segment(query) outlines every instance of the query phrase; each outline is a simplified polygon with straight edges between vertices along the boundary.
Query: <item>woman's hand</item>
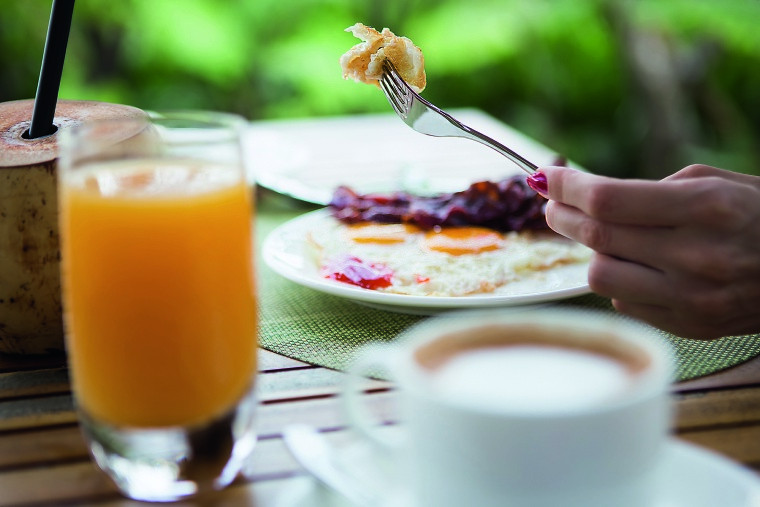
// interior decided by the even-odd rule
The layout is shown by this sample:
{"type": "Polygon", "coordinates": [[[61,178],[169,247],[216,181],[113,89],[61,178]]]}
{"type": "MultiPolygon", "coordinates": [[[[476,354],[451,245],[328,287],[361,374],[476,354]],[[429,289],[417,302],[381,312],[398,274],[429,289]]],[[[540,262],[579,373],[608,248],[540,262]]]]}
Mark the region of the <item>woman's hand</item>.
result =
{"type": "Polygon", "coordinates": [[[593,175],[561,167],[540,168],[549,186],[543,192],[550,200],[546,209],[547,223],[555,231],[590,247],[596,252],[590,264],[589,285],[594,292],[610,298],[617,310],[684,337],[708,339],[760,331],[760,177],[749,176],[702,165],[692,165],[661,181],[621,180],[593,175]]]}

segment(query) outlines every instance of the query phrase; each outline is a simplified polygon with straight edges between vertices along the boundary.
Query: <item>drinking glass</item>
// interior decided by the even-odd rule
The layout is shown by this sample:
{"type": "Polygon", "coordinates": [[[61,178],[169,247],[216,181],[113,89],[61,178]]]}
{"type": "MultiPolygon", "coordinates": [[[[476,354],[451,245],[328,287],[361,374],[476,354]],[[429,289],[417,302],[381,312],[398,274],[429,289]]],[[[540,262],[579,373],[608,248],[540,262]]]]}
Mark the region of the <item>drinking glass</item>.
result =
{"type": "Polygon", "coordinates": [[[171,501],[210,489],[220,489],[233,481],[256,442],[254,423],[257,326],[252,237],[253,194],[246,181],[241,145],[242,117],[210,112],[176,112],[123,120],[91,122],[68,130],[61,135],[58,184],[64,314],[67,352],[79,420],[93,458],[128,498],[151,501],[171,501]]]}

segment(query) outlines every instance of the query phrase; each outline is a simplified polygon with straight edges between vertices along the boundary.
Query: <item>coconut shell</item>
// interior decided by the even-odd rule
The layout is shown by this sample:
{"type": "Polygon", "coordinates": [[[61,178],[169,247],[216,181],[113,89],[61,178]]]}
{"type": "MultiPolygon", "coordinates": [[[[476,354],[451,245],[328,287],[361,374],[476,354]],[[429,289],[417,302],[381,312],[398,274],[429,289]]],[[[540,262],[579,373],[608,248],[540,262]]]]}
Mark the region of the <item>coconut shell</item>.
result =
{"type": "Polygon", "coordinates": [[[55,134],[33,140],[24,139],[23,135],[28,130],[33,108],[32,99],[0,103],[0,354],[37,354],[62,353],[64,349],[60,279],[60,260],[57,201],[57,172],[58,138],[61,131],[89,120],[129,118],[144,118],[146,114],[135,107],[87,101],[58,101],[53,123],[59,128],[55,134]]]}

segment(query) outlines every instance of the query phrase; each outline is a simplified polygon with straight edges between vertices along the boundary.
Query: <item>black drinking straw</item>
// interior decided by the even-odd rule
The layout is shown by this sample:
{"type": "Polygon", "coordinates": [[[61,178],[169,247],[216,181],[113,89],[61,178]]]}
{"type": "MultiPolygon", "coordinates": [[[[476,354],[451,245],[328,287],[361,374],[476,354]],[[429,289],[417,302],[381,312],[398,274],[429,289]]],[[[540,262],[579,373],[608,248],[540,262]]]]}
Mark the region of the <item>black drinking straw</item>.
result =
{"type": "Polygon", "coordinates": [[[73,12],[74,0],[53,0],[49,24],[31,122],[27,138],[32,139],[53,134],[57,129],[53,122],[58,95],[73,12]]]}

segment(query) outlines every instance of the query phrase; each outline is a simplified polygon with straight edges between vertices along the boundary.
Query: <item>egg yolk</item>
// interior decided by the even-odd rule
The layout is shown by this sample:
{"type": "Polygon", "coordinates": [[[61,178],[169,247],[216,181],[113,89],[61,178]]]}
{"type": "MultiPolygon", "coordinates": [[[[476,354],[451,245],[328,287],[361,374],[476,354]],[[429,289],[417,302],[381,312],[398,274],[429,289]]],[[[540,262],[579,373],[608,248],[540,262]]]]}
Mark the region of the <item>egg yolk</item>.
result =
{"type": "Polygon", "coordinates": [[[428,232],[425,236],[424,242],[427,248],[453,255],[473,254],[481,252],[495,250],[501,248],[503,244],[503,240],[501,234],[490,229],[479,227],[448,227],[440,230],[428,232]]]}
{"type": "Polygon", "coordinates": [[[346,234],[349,239],[357,243],[367,243],[390,244],[404,242],[409,236],[418,232],[419,228],[413,225],[405,224],[391,224],[363,223],[350,226],[346,230],[346,234]]]}

